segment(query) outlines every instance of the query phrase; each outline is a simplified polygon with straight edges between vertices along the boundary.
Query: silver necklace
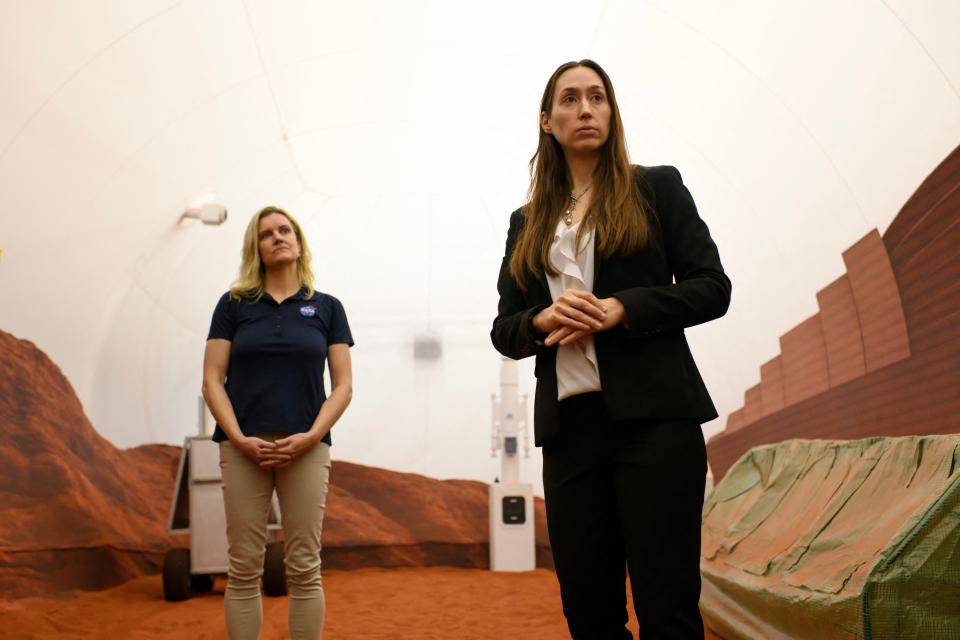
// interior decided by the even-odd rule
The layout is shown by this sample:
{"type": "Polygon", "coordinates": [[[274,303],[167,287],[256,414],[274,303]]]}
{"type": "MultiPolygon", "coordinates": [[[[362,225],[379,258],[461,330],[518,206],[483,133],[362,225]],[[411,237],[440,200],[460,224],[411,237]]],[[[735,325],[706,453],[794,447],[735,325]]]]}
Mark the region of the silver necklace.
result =
{"type": "Polygon", "coordinates": [[[573,213],[580,198],[590,189],[592,185],[589,185],[579,194],[570,193],[568,205],[565,211],[564,218],[564,222],[567,227],[571,226],[573,222],[573,213]]]}

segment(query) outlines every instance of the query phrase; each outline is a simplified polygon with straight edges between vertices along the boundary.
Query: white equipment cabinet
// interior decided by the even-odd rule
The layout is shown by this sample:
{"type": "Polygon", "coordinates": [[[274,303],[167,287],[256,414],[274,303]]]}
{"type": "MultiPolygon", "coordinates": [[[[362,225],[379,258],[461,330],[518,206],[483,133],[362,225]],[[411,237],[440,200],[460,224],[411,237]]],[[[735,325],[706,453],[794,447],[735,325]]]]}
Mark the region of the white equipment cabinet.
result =
{"type": "Polygon", "coordinates": [[[491,453],[495,457],[499,451],[501,458],[501,474],[498,481],[490,485],[489,493],[490,539],[490,568],[494,571],[530,571],[536,568],[533,484],[520,482],[519,445],[522,436],[525,457],[529,457],[529,446],[526,415],[526,396],[519,398],[517,365],[515,361],[503,357],[500,372],[501,391],[499,401],[494,394],[492,400],[493,419],[491,453]]]}
{"type": "MultiPolygon", "coordinates": [[[[180,460],[168,521],[168,533],[189,535],[190,549],[176,548],[169,550],[164,559],[162,575],[165,599],[172,601],[186,600],[194,593],[212,590],[215,575],[226,574],[228,567],[226,524],[219,459],[219,445],[208,436],[193,436],[185,439],[180,460]]],[[[268,542],[264,563],[264,594],[271,596],[285,595],[286,590],[282,543],[277,541],[277,533],[281,526],[277,499],[274,493],[268,518],[268,542]]]]}

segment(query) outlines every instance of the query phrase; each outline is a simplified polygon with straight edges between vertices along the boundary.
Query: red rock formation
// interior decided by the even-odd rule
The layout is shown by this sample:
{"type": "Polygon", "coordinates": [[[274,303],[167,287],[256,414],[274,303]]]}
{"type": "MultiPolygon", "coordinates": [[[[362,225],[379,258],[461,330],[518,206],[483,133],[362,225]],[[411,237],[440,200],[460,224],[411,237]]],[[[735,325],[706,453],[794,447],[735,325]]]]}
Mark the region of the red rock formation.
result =
{"type": "MultiPolygon", "coordinates": [[[[85,416],[73,389],[56,365],[35,345],[0,331],[0,429],[5,436],[0,441],[0,598],[55,594],[75,589],[103,589],[142,574],[158,572],[165,550],[188,543],[166,534],[168,511],[181,449],[154,444],[121,451],[99,436],[85,416]]],[[[444,564],[463,567],[485,567],[488,563],[487,485],[471,481],[445,481],[342,462],[334,462],[324,535],[324,565],[329,568],[444,564]]],[[[536,502],[538,564],[550,566],[542,499],[536,502]]]]}
{"type": "Polygon", "coordinates": [[[60,588],[104,588],[156,568],[171,541],[165,534],[166,500],[158,500],[158,492],[164,490],[175,472],[179,451],[174,447],[154,445],[122,452],[98,435],[87,420],[69,382],[43,352],[30,343],[0,332],[0,426],[5,436],[0,444],[0,593],[8,598],[43,593],[60,588]]]}
{"type": "MultiPolygon", "coordinates": [[[[424,476],[334,461],[323,529],[323,564],[330,569],[349,569],[371,566],[385,567],[443,565],[468,568],[489,568],[488,485],[477,481],[432,479],[424,476]]],[[[537,566],[552,568],[543,499],[535,498],[535,511],[537,566]]]]}
{"type": "Polygon", "coordinates": [[[773,443],[792,438],[853,438],[954,433],[960,431],[960,245],[960,148],[954,150],[917,189],[882,237],[874,230],[842,254],[848,273],[818,292],[819,313],[796,326],[781,338],[781,355],[761,367],[761,383],[745,392],[745,406],[729,415],[725,431],[712,438],[707,445],[715,480],[719,480],[736,459],[754,445],[773,443]]]}

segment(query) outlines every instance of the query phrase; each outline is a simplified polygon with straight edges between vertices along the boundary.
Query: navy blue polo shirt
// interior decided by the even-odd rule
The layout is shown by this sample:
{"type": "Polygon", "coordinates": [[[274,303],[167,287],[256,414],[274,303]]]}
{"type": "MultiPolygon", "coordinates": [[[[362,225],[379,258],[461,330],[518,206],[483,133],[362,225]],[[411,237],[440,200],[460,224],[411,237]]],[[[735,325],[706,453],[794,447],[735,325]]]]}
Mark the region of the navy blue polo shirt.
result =
{"type": "MultiPolygon", "coordinates": [[[[224,385],[243,435],[248,436],[265,432],[300,433],[309,431],[325,399],[324,374],[328,345],[341,343],[354,344],[343,306],[334,296],[319,292],[305,299],[306,289],[302,288],[298,293],[279,303],[266,293],[257,301],[249,299],[231,300],[228,292],[221,297],[213,313],[208,339],[230,340],[230,359],[224,385]]],[[[228,438],[218,424],[212,439],[220,443],[228,438]]],[[[329,431],[321,441],[331,444],[329,431]]]]}

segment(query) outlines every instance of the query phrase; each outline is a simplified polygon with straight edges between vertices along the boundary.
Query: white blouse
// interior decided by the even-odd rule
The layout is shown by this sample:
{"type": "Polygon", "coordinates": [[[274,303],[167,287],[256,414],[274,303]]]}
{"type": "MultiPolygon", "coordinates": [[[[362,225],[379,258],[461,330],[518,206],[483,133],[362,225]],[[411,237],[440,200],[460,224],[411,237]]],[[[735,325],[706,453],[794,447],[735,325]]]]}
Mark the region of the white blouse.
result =
{"type": "MultiPolygon", "coordinates": [[[[593,247],[594,231],[592,227],[583,234],[580,253],[575,252],[576,237],[580,222],[568,227],[560,220],[549,253],[550,264],[560,273],[556,276],[547,276],[550,292],[554,302],[568,288],[592,291],[594,274],[594,251],[593,247]]],[[[601,390],[593,335],[589,334],[569,345],[558,346],[556,365],[559,400],[577,394],[601,390]]]]}

